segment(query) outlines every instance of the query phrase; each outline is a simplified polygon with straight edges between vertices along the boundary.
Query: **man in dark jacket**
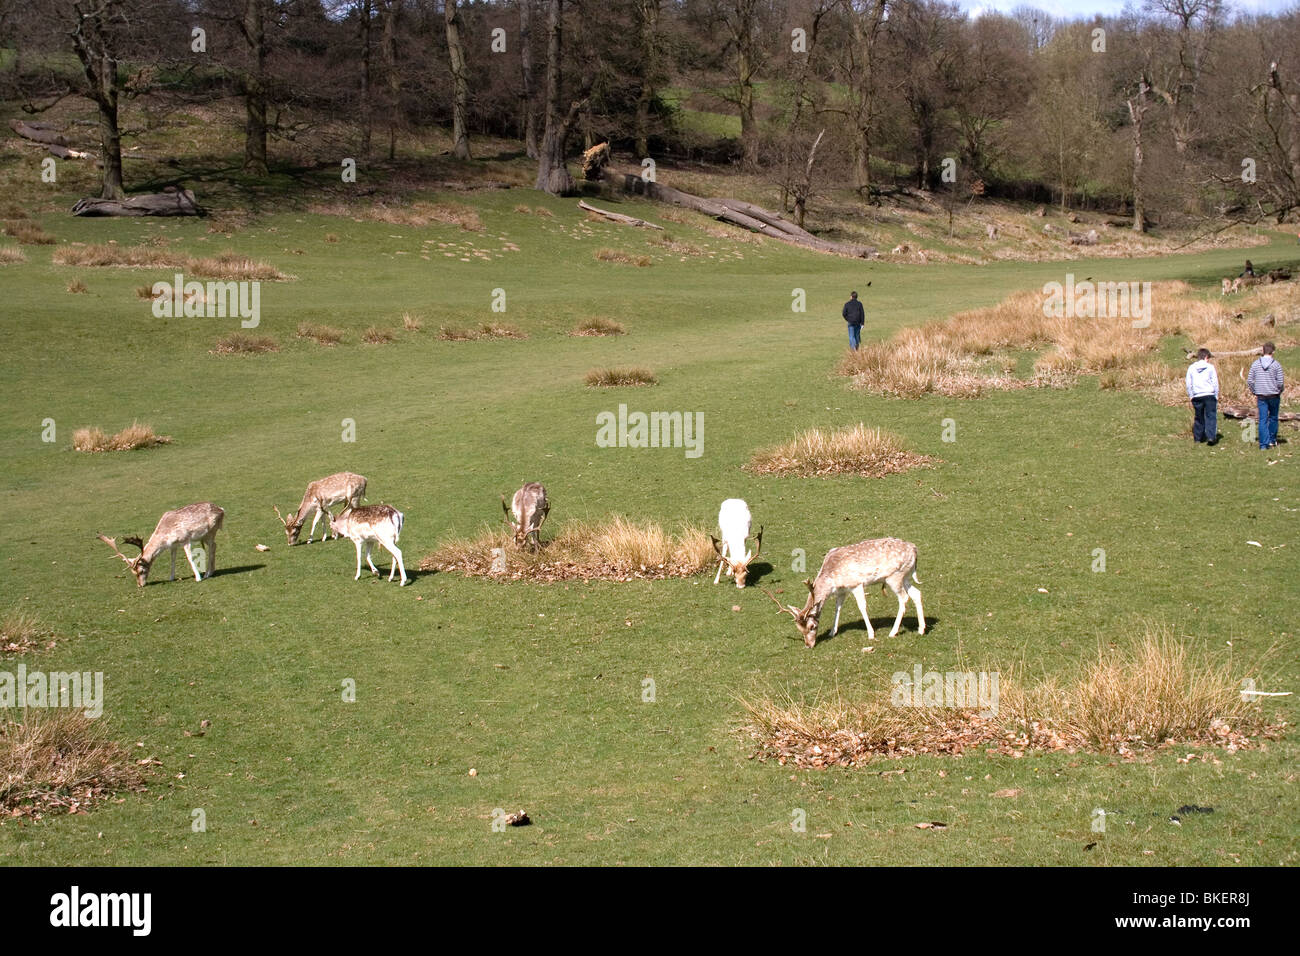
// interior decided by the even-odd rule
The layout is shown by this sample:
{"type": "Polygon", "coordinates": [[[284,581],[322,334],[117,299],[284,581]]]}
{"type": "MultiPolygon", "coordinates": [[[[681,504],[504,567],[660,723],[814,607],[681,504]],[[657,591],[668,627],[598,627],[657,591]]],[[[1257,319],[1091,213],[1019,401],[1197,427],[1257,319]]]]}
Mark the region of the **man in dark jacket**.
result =
{"type": "Polygon", "coordinates": [[[1247,379],[1248,390],[1256,397],[1259,417],[1257,430],[1260,450],[1276,447],[1281,393],[1284,387],[1283,370],[1273,357],[1275,349],[1274,343],[1266,341],[1261,350],[1262,354],[1250,367],[1247,379]]]}
{"type": "Polygon", "coordinates": [[[865,320],[864,308],[859,300],[857,291],[852,291],[850,300],[846,302],[842,310],[842,316],[847,323],[850,346],[853,350],[857,350],[860,343],[860,333],[865,320]]]}

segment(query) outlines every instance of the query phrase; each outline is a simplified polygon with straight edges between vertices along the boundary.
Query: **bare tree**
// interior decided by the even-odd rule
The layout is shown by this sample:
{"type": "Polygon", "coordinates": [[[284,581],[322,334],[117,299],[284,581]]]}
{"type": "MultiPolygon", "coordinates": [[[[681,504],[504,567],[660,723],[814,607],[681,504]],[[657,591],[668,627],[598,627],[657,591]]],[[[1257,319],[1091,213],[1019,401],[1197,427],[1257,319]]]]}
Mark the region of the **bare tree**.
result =
{"type": "Polygon", "coordinates": [[[458,0],[444,0],[444,11],[446,35],[453,86],[453,156],[462,160],[470,158],[468,135],[469,75],[461,34],[463,19],[460,14],[458,0]]]}
{"type": "Polygon", "coordinates": [[[521,116],[522,134],[528,159],[538,159],[539,155],[535,83],[532,53],[532,14],[533,0],[516,0],[519,24],[520,65],[521,71],[521,89],[520,98],[522,102],[521,116]]]}
{"type": "Polygon", "coordinates": [[[124,199],[121,148],[121,132],[118,113],[119,92],[117,39],[113,22],[124,15],[122,0],[79,0],[72,5],[74,26],[71,33],[72,45],[82,66],[86,81],[88,94],[98,108],[101,145],[101,161],[103,169],[101,199],[124,199]]]}
{"type": "Polygon", "coordinates": [[[574,192],[574,181],[565,164],[566,145],[574,123],[588,99],[594,80],[593,51],[585,51],[582,79],[567,107],[563,105],[564,83],[563,0],[547,0],[547,64],[544,103],[544,126],[538,161],[538,173],[535,188],[556,195],[565,195],[574,192]]]}

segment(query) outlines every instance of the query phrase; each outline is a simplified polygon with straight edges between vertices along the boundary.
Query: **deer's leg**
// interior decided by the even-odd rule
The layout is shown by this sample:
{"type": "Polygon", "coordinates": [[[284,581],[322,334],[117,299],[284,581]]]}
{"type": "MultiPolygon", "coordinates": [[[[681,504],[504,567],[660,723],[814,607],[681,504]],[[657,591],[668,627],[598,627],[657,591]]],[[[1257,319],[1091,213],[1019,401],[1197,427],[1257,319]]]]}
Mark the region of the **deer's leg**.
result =
{"type": "Polygon", "coordinates": [[[841,590],[835,591],[836,607],[836,611],[832,629],[831,636],[835,636],[837,633],[841,610],[845,597],[845,592],[841,590]]]}
{"type": "Polygon", "coordinates": [[[725,565],[725,561],[720,556],[719,560],[717,572],[715,575],[715,579],[714,584],[718,584],[722,573],[723,568],[725,565]]]}
{"type": "Polygon", "coordinates": [[[215,555],[216,545],[215,547],[216,538],[214,534],[205,540],[208,561],[208,565],[205,577],[211,577],[215,571],[215,555]]]}
{"type": "Polygon", "coordinates": [[[890,579],[887,583],[898,599],[899,605],[897,616],[889,636],[894,637],[899,631],[905,610],[907,601],[907,592],[904,590],[902,581],[895,579],[890,579]]]}
{"type": "Polygon", "coordinates": [[[865,599],[865,587],[860,585],[852,590],[852,592],[865,624],[870,639],[874,639],[874,633],[867,610],[865,599]]]}
{"type": "Polygon", "coordinates": [[[379,572],[373,563],[371,556],[374,542],[368,539],[365,543],[365,553],[366,561],[374,576],[378,576],[379,572]]]}
{"type": "Polygon", "coordinates": [[[175,571],[176,545],[172,545],[170,549],[171,568],[170,571],[170,580],[175,582],[175,571]]]}
{"type": "Polygon", "coordinates": [[[353,580],[358,580],[360,576],[361,570],[362,540],[358,539],[354,539],[357,553],[357,565],[356,574],[353,580]]]}
{"type": "Polygon", "coordinates": [[[909,576],[907,584],[907,593],[915,605],[918,623],[918,633],[923,635],[925,633],[926,625],[922,603],[922,599],[920,590],[916,585],[914,579],[909,576]]]}
{"type": "Polygon", "coordinates": [[[184,542],[183,549],[186,557],[194,574],[196,582],[202,581],[202,577],[195,562],[193,554],[193,542],[184,542]]]}
{"type": "MultiPolygon", "coordinates": [[[[311,543],[318,521],[321,516],[321,509],[317,506],[313,512],[312,523],[309,532],[308,544],[311,543]]],[[[327,530],[330,524],[327,521],[327,530]]]]}
{"type": "Polygon", "coordinates": [[[387,541],[380,541],[383,545],[390,553],[394,560],[390,567],[389,583],[393,580],[394,575],[399,569],[401,574],[401,585],[404,586],[408,579],[405,573],[403,560],[401,551],[396,547],[395,543],[387,541]]]}

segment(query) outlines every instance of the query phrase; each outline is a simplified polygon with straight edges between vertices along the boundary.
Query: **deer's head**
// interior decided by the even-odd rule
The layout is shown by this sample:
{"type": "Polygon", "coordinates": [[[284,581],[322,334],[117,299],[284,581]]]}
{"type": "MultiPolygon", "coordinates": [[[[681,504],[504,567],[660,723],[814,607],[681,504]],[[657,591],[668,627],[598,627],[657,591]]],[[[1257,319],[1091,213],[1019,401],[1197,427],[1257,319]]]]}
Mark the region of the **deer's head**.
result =
{"type": "Polygon", "coordinates": [[[145,587],[151,564],[151,561],[147,560],[143,554],[144,544],[141,538],[137,536],[129,536],[122,539],[123,543],[133,545],[141,550],[141,554],[134,558],[129,558],[118,549],[116,538],[110,538],[101,534],[96,536],[111,547],[117,556],[123,560],[134,575],[138,587],[145,587]]]}
{"type": "Polygon", "coordinates": [[[805,584],[809,591],[809,596],[805,606],[801,609],[791,605],[784,605],[769,591],[762,589],[776,604],[780,613],[789,614],[793,619],[803,638],[805,645],[810,648],[815,647],[819,616],[821,608],[819,604],[814,603],[814,586],[811,581],[805,580],[805,584]]]}
{"type": "Polygon", "coordinates": [[[303,522],[297,511],[291,513],[287,518],[281,515],[277,506],[272,506],[275,512],[277,517],[284,526],[286,534],[288,545],[292,546],[298,543],[303,522]]]}
{"type": "Polygon", "coordinates": [[[729,573],[733,576],[737,588],[743,588],[746,582],[748,567],[761,551],[763,530],[761,526],[756,538],[756,546],[752,552],[747,552],[741,560],[733,562],[727,555],[722,545],[716,537],[710,536],[713,546],[721,561],[727,565],[729,573]]]}

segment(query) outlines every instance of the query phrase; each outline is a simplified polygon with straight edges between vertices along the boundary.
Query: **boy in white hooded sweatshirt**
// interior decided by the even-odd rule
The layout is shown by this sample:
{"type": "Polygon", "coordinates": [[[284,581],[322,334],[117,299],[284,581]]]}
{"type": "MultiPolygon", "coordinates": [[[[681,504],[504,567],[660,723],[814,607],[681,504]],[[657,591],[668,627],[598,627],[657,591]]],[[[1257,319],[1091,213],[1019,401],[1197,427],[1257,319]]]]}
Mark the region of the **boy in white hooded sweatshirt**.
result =
{"type": "Polygon", "coordinates": [[[1217,445],[1217,402],[1219,395],[1219,384],[1216,370],[1208,361],[1212,356],[1208,349],[1200,348],[1197,354],[1197,360],[1188,368],[1185,379],[1186,389],[1194,410],[1193,436],[1196,443],[1204,442],[1209,446],[1217,445]]]}

